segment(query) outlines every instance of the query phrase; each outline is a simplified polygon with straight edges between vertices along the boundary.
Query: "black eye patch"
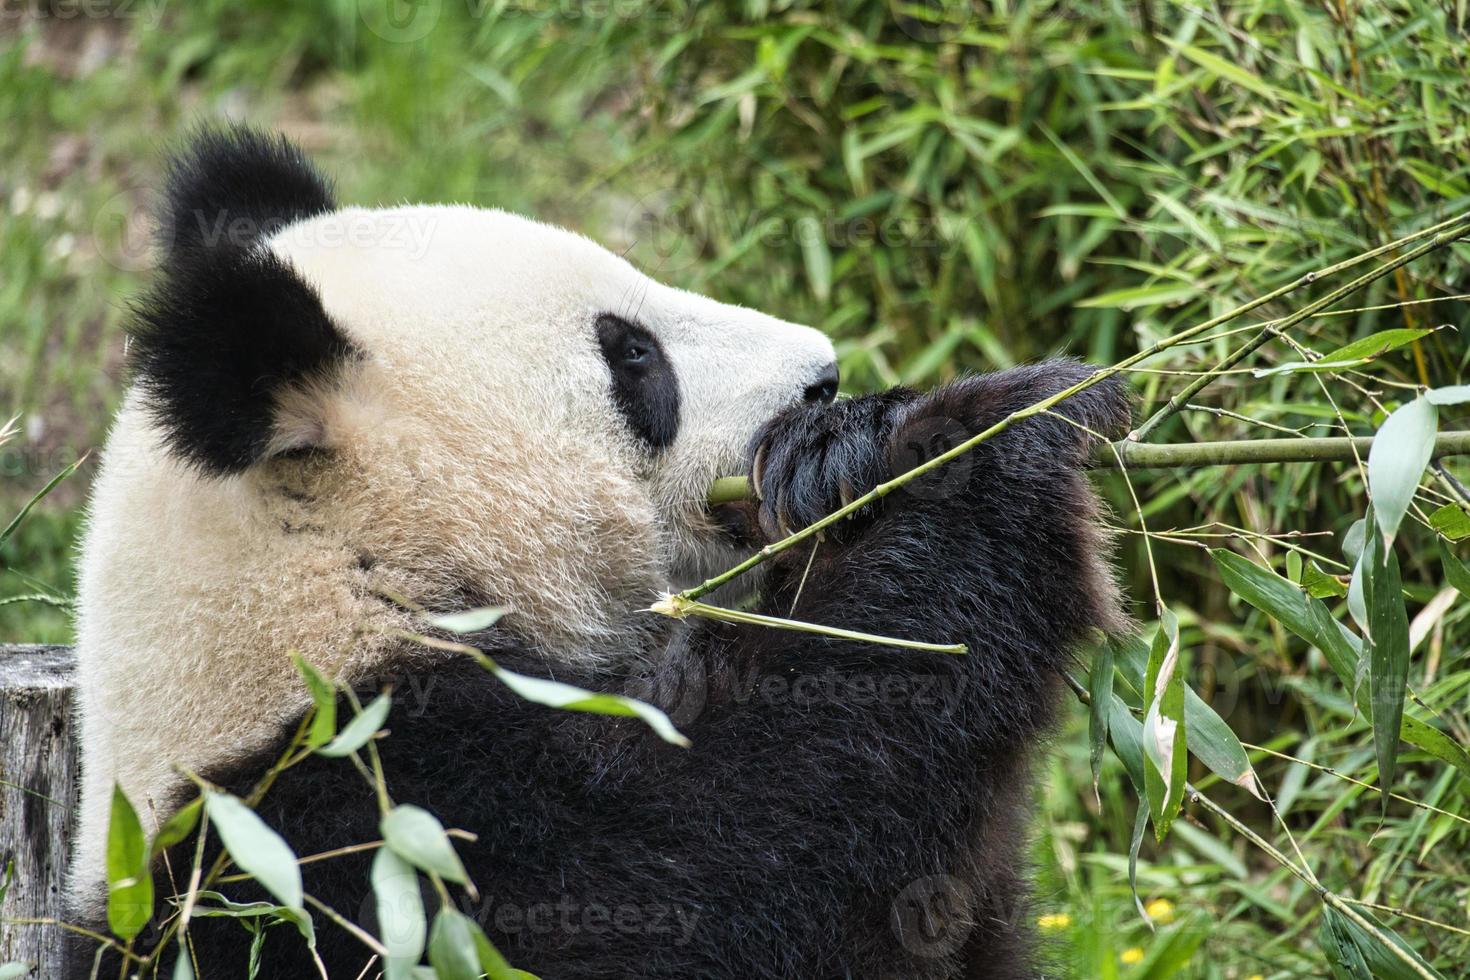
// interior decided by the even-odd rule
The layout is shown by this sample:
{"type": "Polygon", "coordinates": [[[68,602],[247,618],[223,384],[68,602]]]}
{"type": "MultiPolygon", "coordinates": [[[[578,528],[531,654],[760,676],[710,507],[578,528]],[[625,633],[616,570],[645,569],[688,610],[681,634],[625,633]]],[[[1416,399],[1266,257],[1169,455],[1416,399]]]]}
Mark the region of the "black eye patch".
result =
{"type": "Polygon", "coordinates": [[[656,450],[671,444],[678,430],[680,399],[676,376],[658,341],[650,332],[615,315],[604,313],[596,319],[596,332],[602,354],[611,374],[614,401],[634,433],[656,450]]]}

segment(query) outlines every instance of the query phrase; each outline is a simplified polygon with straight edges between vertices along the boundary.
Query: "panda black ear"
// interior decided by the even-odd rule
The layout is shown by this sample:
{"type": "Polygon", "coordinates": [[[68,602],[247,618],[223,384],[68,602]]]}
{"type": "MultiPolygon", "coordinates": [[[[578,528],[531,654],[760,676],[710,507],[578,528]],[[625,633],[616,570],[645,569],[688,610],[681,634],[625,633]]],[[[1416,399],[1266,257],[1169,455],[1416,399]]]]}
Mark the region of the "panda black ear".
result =
{"type": "Polygon", "coordinates": [[[358,353],[327,315],[316,291],[264,243],[271,235],[295,221],[336,210],[327,182],[292,143],[245,129],[203,131],[170,163],[167,198],[160,221],[162,263],[158,282],[136,307],[129,348],[136,379],[176,455],[212,474],[241,472],[276,448],[276,412],[282,399],[337,372],[358,353]]]}

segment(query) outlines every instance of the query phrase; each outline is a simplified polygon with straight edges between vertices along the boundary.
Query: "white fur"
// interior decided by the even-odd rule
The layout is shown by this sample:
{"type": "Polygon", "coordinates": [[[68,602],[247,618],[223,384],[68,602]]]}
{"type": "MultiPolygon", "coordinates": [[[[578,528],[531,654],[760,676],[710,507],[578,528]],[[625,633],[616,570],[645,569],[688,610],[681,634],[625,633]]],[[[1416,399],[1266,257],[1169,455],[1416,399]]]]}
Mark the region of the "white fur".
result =
{"type": "Polygon", "coordinates": [[[270,245],[318,290],[329,316],[367,355],[332,379],[280,397],[273,449],[322,444],[332,451],[323,463],[267,461],[236,477],[206,477],[170,458],[138,392],[129,394],[112,431],[93,493],[82,560],[78,644],[84,768],[82,814],[71,893],[80,908],[97,911],[112,785],[118,781],[149,824],[164,819],[187,789],[177,767],[206,770],[263,746],[307,701],[288,654],[296,649],[326,671],[349,680],[375,676],[405,654],[382,633],[411,623],[384,593],[439,607],[473,594],[513,607],[504,624],[554,657],[594,661],[639,654],[636,639],[654,597],[738,556],[714,537],[704,514],[703,496],[712,477],[738,471],[747,442],[762,422],[794,401],[834,357],[830,343],[817,332],[656,283],[586,238],[502,212],[455,206],[340,211],[284,229],[270,245]],[[654,332],[672,363],[681,391],[680,429],[673,444],[656,454],[632,437],[613,405],[593,321],[600,312],[618,313],[654,332]]]}

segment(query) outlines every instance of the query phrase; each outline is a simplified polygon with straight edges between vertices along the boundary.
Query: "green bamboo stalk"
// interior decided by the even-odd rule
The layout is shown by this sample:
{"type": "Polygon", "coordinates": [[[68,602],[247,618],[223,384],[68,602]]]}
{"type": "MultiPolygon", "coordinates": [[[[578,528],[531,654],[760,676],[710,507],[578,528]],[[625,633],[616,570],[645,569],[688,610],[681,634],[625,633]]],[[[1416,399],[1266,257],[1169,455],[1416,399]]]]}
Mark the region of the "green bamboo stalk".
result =
{"type": "MultiPolygon", "coordinates": [[[[1164,444],[1144,444],[1123,440],[1099,447],[1088,465],[1094,469],[1116,469],[1120,454],[1126,467],[1141,469],[1195,468],[1213,466],[1308,462],[1350,462],[1369,454],[1374,437],[1287,438],[1164,444]]],[[[734,503],[751,497],[750,481],[744,475],[717,478],[711,485],[708,500],[711,505],[734,503]]],[[[1437,435],[1431,459],[1470,454],[1470,431],[1452,431],[1437,435]]]]}
{"type": "MultiPolygon", "coordinates": [[[[1152,469],[1289,462],[1352,461],[1369,453],[1375,437],[1332,437],[1328,438],[1285,438],[1168,444],[1145,444],[1121,440],[1114,445],[1122,456],[1125,466],[1152,469]]],[[[1436,437],[1432,458],[1470,454],[1470,431],[1443,432],[1436,437]]],[[[1096,469],[1116,468],[1118,462],[1108,447],[1103,447],[1090,465],[1096,469]]]]}

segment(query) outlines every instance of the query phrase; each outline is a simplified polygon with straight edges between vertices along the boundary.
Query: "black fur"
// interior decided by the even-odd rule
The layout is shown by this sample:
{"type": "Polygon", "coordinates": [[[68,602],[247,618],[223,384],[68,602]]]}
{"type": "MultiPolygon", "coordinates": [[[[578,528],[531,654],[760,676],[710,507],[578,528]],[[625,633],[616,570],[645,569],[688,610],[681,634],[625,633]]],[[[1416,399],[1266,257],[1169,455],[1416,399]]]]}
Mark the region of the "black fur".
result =
{"type": "Polygon", "coordinates": [[[317,171],[301,150],[282,136],[263,133],[244,126],[227,129],[204,129],[195,134],[185,149],[170,160],[167,171],[166,202],[159,224],[160,243],[171,260],[175,251],[212,250],[228,247],[243,249],[299,220],[337,210],[330,181],[317,171]]]}
{"type": "MultiPolygon", "coordinates": [[[[1119,616],[1090,525],[1094,500],[1081,469],[1090,439],[1060,419],[1042,416],[1018,423],[931,477],[894,494],[815,546],[792,548],[774,560],[762,611],[901,637],[969,644],[968,656],[913,652],[783,631],[701,622],[645,677],[573,675],[524,651],[493,650],[502,664],[598,688],[647,695],[664,705],[694,744],[687,752],[661,742],[637,721],[553,711],[521,701],[473,664],[457,662],[400,687],[380,750],[391,794],[481,836],[458,848],[484,896],[463,903],[515,965],[551,980],[622,978],[1012,978],[1038,975],[1030,948],[1023,848],[1031,755],[1051,725],[1061,667],[1072,644],[1119,616]]],[[[799,525],[895,472],[1086,376],[1084,366],[1060,362],[966,380],[924,396],[907,390],[789,411],[771,423],[759,439],[762,525],[799,525]]],[[[314,757],[281,775],[258,810],[303,855],[379,838],[373,792],[349,763],[314,757]]],[[[306,890],[373,929],[365,854],[306,865],[306,890]]],[[[196,919],[190,928],[205,980],[239,977],[250,943],[243,929],[225,919],[196,919]]],[[[1060,412],[1107,434],[1129,420],[1123,388],[1111,379],[1063,403],[1060,412]]],[[[262,977],[301,980],[317,976],[293,930],[276,927],[265,942],[262,977]]],[[[356,977],[369,954],[345,931],[320,921],[320,952],[333,977],[356,977]]],[[[259,764],[217,776],[244,792],[260,774],[259,764]]],[[[228,891],[242,901],[259,893],[238,884],[228,891]]]]}
{"type": "Polygon", "coordinates": [[[650,332],[615,315],[602,313],[596,323],[599,345],[612,376],[612,391],[615,403],[635,435],[656,450],[672,443],[678,431],[680,416],[680,395],[676,376],[660,344],[650,332]]]}
{"type": "Polygon", "coordinates": [[[335,209],[326,180],[287,141],[243,129],[203,132],[170,166],[167,201],[159,228],[166,255],[161,279],[135,309],[130,351],[137,378],[177,455],[209,473],[236,473],[260,459],[271,437],[275,401],[285,387],[328,374],[354,355],[353,347],[328,318],[316,293],[287,264],[261,246],[262,240],[294,221],[335,209]]]}

